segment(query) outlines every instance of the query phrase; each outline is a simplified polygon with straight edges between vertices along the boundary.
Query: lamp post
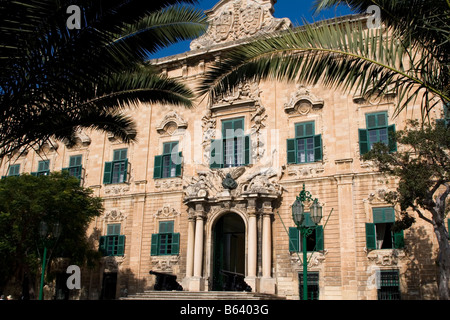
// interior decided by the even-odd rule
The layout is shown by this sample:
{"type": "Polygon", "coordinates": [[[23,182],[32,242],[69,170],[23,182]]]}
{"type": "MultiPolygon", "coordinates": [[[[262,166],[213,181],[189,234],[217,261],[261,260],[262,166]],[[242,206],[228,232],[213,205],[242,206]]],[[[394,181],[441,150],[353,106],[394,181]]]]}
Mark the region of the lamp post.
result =
{"type": "Polygon", "coordinates": [[[306,247],[307,238],[316,228],[318,223],[322,220],[322,207],[319,205],[317,197],[314,200],[310,192],[305,190],[305,184],[303,184],[303,189],[296,198],[296,199],[292,206],[292,216],[297,228],[300,232],[302,237],[303,265],[303,300],[307,300],[307,245],[306,247]],[[304,201],[312,202],[309,214],[312,224],[307,220],[307,214],[304,209],[304,201]]]}
{"type": "Polygon", "coordinates": [[[48,233],[48,226],[45,221],[41,221],[39,228],[39,234],[41,239],[43,243],[44,249],[42,263],[42,268],[40,286],[39,296],[39,300],[43,300],[43,294],[44,278],[46,266],[47,254],[47,247],[52,243],[50,242],[56,241],[59,237],[61,233],[61,227],[58,222],[54,224],[51,234],[48,233]]]}

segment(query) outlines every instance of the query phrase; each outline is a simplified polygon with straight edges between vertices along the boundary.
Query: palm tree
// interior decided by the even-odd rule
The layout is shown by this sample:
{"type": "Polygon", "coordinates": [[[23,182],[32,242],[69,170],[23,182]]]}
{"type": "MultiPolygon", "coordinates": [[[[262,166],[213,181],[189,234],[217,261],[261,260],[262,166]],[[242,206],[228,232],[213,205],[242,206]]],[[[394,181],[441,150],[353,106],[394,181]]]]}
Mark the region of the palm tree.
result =
{"type": "MultiPolygon", "coordinates": [[[[245,81],[258,81],[272,79],[295,81],[312,85],[320,82],[331,88],[340,89],[345,92],[367,96],[378,95],[393,91],[397,93],[396,116],[414,102],[419,101],[423,120],[429,119],[429,113],[435,106],[446,104],[450,108],[450,0],[316,0],[315,7],[317,11],[341,4],[346,4],[359,15],[308,25],[272,36],[258,39],[246,45],[232,49],[216,64],[207,73],[198,91],[211,98],[233,89],[233,87],[245,81]],[[381,28],[369,28],[365,11],[372,5],[376,5],[381,11],[381,28]]],[[[448,263],[444,266],[440,266],[439,293],[441,299],[449,299],[447,271],[450,267],[448,263]]],[[[439,255],[447,254],[448,250],[439,243],[439,255]]]]}
{"type": "Polygon", "coordinates": [[[439,104],[450,102],[450,28],[450,0],[316,0],[315,7],[319,10],[341,4],[347,4],[356,13],[365,13],[370,4],[380,7],[383,28],[371,29],[367,27],[367,16],[362,15],[333,21],[327,21],[294,29],[275,36],[262,38],[228,52],[219,63],[213,66],[207,73],[205,79],[199,89],[200,93],[214,96],[232,89],[237,83],[247,80],[258,81],[271,78],[301,82],[305,84],[314,84],[321,82],[330,87],[348,92],[369,95],[382,94],[388,91],[396,90],[398,98],[397,114],[406,108],[413,100],[420,99],[423,118],[427,117],[431,109],[439,104]]]}
{"type": "Polygon", "coordinates": [[[0,5],[0,37],[0,158],[17,150],[24,150],[38,146],[52,137],[73,145],[78,129],[89,128],[96,129],[113,134],[125,142],[136,141],[136,129],[133,120],[123,114],[123,110],[137,101],[152,103],[164,103],[190,107],[193,93],[184,85],[161,75],[147,62],[149,55],[178,41],[197,37],[206,30],[207,24],[203,12],[190,6],[197,0],[154,0],[150,1],[126,0],[20,0],[16,1],[2,1],[0,5]],[[71,15],[67,13],[69,5],[76,5],[80,10],[80,29],[70,29],[68,22],[71,15]]]}

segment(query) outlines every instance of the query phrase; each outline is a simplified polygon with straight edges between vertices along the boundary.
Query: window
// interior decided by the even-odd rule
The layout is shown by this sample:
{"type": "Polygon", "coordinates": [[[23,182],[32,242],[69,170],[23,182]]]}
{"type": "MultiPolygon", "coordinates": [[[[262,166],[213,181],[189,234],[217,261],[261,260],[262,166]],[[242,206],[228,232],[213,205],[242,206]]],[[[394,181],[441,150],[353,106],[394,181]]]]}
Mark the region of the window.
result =
{"type": "Polygon", "coordinates": [[[9,168],[8,172],[8,176],[19,176],[20,174],[20,164],[14,164],[16,165],[11,165],[9,168]]]}
{"type": "Polygon", "coordinates": [[[366,129],[359,129],[359,134],[360,154],[362,155],[366,153],[371,150],[372,146],[376,143],[383,143],[389,146],[389,151],[393,152],[397,151],[397,147],[395,139],[395,125],[388,125],[388,118],[386,112],[381,112],[379,113],[372,113],[366,115],[366,129]]]}
{"type": "Polygon", "coordinates": [[[439,125],[444,126],[449,129],[450,125],[450,103],[446,103],[448,104],[444,104],[443,109],[444,111],[443,118],[439,119],[436,119],[436,125],[439,125]]]}
{"type": "MultiPolygon", "coordinates": [[[[319,272],[307,272],[307,300],[319,300],[319,272]]],[[[303,273],[299,273],[298,275],[299,279],[299,286],[300,300],[303,300],[303,273]]]]}
{"type": "Polygon", "coordinates": [[[125,236],[120,234],[121,224],[107,224],[107,235],[100,237],[100,251],[106,256],[124,256],[125,236]]]}
{"type": "Polygon", "coordinates": [[[38,162],[38,171],[34,172],[31,172],[32,175],[37,176],[45,175],[49,175],[50,172],[49,167],[50,160],[44,160],[38,162]]]}
{"type": "Polygon", "coordinates": [[[392,227],[395,221],[395,213],[393,207],[387,207],[383,208],[373,208],[373,223],[366,223],[366,243],[367,249],[373,250],[380,249],[399,249],[404,247],[404,239],[403,230],[396,232],[392,232],[392,227]]]}
{"type": "Polygon", "coordinates": [[[238,167],[250,164],[250,136],[244,134],[244,118],[236,118],[238,119],[222,120],[222,139],[211,140],[211,150],[210,167],[215,168],[238,167]]]}
{"type": "Polygon", "coordinates": [[[178,142],[169,142],[163,144],[163,154],[161,155],[155,156],[154,169],[154,179],[167,178],[181,176],[182,160],[182,153],[178,151],[178,142]]]}
{"type": "Polygon", "coordinates": [[[69,159],[69,167],[64,168],[61,170],[66,170],[68,171],[70,176],[73,176],[81,180],[82,176],[82,155],[77,155],[75,156],[71,156],[69,159]]]}
{"type": "MultiPolygon", "coordinates": [[[[324,250],[324,237],[323,226],[317,225],[310,235],[306,237],[306,244],[307,252],[311,252],[324,250]]],[[[295,227],[289,227],[289,252],[303,252],[303,238],[299,230],[295,227]]],[[[309,213],[305,213],[306,216],[304,224],[307,226],[314,226],[314,224],[310,218],[309,213]]]]}
{"type": "Polygon", "coordinates": [[[379,274],[378,300],[400,300],[400,291],[399,274],[399,270],[381,270],[379,274]]]}
{"type": "Polygon", "coordinates": [[[127,149],[120,149],[118,150],[114,150],[113,161],[105,163],[105,167],[103,183],[106,184],[119,183],[123,183],[127,181],[129,166],[127,155],[127,149]]]}
{"type": "Polygon", "coordinates": [[[322,160],[322,140],[321,135],[315,135],[315,122],[306,122],[304,123],[299,123],[295,125],[295,139],[287,139],[287,160],[288,164],[296,164],[316,162],[322,160]]]}
{"type": "Polygon", "coordinates": [[[174,221],[163,221],[159,223],[159,233],[155,234],[152,234],[151,243],[151,256],[164,255],[177,255],[179,252],[179,243],[180,233],[173,233],[174,227],[174,221]]]}

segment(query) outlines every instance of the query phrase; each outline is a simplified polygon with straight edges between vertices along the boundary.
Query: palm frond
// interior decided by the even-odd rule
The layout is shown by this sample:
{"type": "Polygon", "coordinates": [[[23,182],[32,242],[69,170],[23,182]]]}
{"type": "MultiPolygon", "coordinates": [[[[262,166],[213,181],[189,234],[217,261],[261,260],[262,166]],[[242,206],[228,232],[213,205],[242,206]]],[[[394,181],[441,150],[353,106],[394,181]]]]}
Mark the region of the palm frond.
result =
{"type": "MultiPolygon", "coordinates": [[[[307,25],[299,30],[290,31],[276,37],[260,39],[245,46],[233,50],[207,72],[205,80],[199,88],[200,93],[213,96],[230,90],[238,83],[249,80],[256,81],[271,79],[294,81],[309,84],[315,84],[322,82],[329,87],[342,89],[346,92],[363,94],[370,93],[385,92],[393,87],[397,89],[408,84],[406,94],[418,97],[423,91],[449,102],[448,91],[440,84],[439,77],[443,72],[441,64],[424,50],[420,52],[422,65],[419,69],[409,68],[415,61],[409,59],[418,57],[408,51],[416,48],[411,44],[407,45],[384,29],[367,29],[364,21],[357,21],[331,24],[307,25]],[[429,69],[424,77],[424,65],[429,69]]],[[[399,102],[397,112],[403,110],[407,105],[405,100],[399,102]]],[[[432,106],[428,104],[423,107],[426,114],[432,106]]]]}
{"type": "Polygon", "coordinates": [[[135,101],[168,103],[188,107],[192,105],[192,93],[184,84],[158,76],[150,66],[143,67],[149,53],[177,41],[196,37],[207,28],[205,17],[201,12],[183,5],[196,3],[196,0],[159,0],[149,1],[127,0],[19,0],[0,2],[0,15],[5,18],[0,21],[1,38],[0,43],[0,157],[18,148],[28,148],[53,135],[73,141],[75,129],[84,125],[104,131],[111,130],[125,141],[133,141],[127,134],[132,125],[131,120],[119,114],[125,108],[135,101]],[[81,10],[81,29],[69,30],[66,24],[67,15],[66,10],[69,5],[77,5],[81,10]],[[95,120],[101,121],[97,126],[95,120]]]}

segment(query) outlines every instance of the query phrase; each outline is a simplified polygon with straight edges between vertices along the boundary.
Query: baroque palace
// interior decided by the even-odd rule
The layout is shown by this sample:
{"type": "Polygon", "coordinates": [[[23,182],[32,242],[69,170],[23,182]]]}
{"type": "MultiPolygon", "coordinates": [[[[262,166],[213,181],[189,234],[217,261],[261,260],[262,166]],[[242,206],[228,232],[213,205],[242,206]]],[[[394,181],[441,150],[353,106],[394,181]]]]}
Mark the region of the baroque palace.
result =
{"type": "MultiPolygon", "coordinates": [[[[383,201],[383,194],[396,188],[395,181],[377,173],[372,164],[360,158],[376,142],[385,142],[395,151],[397,146],[389,141],[389,132],[405,128],[406,118],[420,118],[419,106],[411,105],[407,112],[393,118],[396,101],[396,94],[377,99],[337,92],[320,85],[312,87],[291,83],[268,81],[259,83],[245,83],[233,92],[211,101],[199,97],[193,109],[163,105],[139,105],[131,109],[138,127],[138,142],[128,146],[113,136],[94,131],[80,131],[78,145],[70,149],[60,142],[48,143],[39,150],[13,158],[1,167],[1,175],[13,175],[28,172],[37,175],[67,169],[104,201],[105,212],[90,225],[88,236],[104,255],[98,268],[83,270],[81,278],[83,287],[70,298],[89,299],[118,298],[154,289],[157,277],[149,271],[174,275],[184,291],[239,291],[244,289],[290,299],[299,299],[302,294],[302,241],[291,214],[291,207],[304,186],[322,206],[323,217],[318,226],[307,239],[308,263],[308,294],[315,299],[433,299],[437,297],[437,267],[435,263],[437,247],[432,227],[418,219],[412,228],[397,234],[390,230],[399,210],[383,201]]],[[[275,0],[221,0],[207,13],[210,23],[208,32],[192,42],[190,51],[152,61],[164,74],[189,84],[194,90],[210,64],[220,60],[223,53],[257,35],[275,33],[292,27],[291,21],[272,17],[275,0]]],[[[432,117],[440,119],[442,110],[435,110],[432,117]]],[[[56,282],[56,290],[64,287],[65,281],[56,282]]],[[[364,19],[360,15],[340,19],[364,19]]]]}

